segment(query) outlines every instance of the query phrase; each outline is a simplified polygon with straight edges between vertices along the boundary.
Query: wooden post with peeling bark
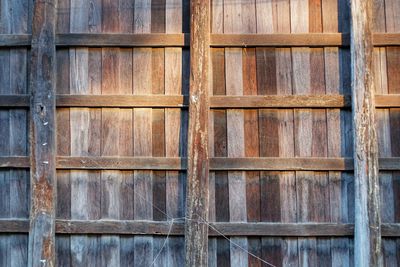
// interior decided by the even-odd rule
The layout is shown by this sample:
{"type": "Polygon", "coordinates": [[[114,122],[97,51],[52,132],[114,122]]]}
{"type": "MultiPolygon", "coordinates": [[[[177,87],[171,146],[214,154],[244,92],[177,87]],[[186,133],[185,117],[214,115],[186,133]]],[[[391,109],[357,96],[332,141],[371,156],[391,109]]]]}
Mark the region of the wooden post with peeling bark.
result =
{"type": "Polygon", "coordinates": [[[208,187],[209,169],[208,142],[209,88],[209,64],[210,42],[210,5],[209,0],[191,0],[191,35],[190,51],[191,55],[190,60],[190,92],[188,150],[187,207],[186,214],[185,234],[186,256],[186,266],[207,266],[208,262],[208,226],[204,222],[208,220],[208,187]]]}
{"type": "Polygon", "coordinates": [[[56,171],[55,167],[56,149],[55,101],[56,69],[55,33],[57,0],[36,0],[34,6],[32,33],[31,60],[30,89],[32,94],[31,101],[31,123],[30,127],[31,157],[31,204],[28,261],[28,265],[32,267],[55,266],[55,210],[56,188],[56,171]]]}
{"type": "Polygon", "coordinates": [[[354,146],[355,186],[355,241],[354,248],[355,266],[382,266],[381,245],[381,227],[379,195],[378,156],[378,149],[377,136],[375,126],[374,82],[372,62],[373,58],[372,28],[373,18],[372,14],[373,6],[373,0],[351,0],[351,16],[352,20],[351,33],[351,56],[352,78],[352,91],[354,146]]]}

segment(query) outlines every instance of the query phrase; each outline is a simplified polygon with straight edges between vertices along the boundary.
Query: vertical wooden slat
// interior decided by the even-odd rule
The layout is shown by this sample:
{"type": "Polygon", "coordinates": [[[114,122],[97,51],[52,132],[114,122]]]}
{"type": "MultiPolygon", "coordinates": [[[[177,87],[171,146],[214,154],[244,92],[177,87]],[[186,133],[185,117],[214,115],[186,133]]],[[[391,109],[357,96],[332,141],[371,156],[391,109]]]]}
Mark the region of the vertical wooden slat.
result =
{"type": "MultiPolygon", "coordinates": [[[[135,189],[134,198],[134,216],[135,220],[153,220],[153,172],[149,171],[134,171],[134,185],[135,189]]],[[[152,156],[152,109],[140,108],[134,109],[134,156],[152,156]]],[[[151,94],[152,90],[151,86],[152,82],[152,52],[151,48],[136,48],[133,53],[133,74],[134,94],[151,94]]],[[[134,236],[134,246],[135,250],[134,257],[134,266],[150,266],[153,260],[153,237],[149,236],[134,236]]],[[[134,20],[134,33],[151,33],[151,0],[145,0],[143,1],[135,1],[134,20]]]]}
{"type": "MultiPolygon", "coordinates": [[[[182,118],[185,111],[178,109],[165,109],[165,152],[167,157],[182,157],[181,149],[187,141],[183,139],[186,129],[185,120],[182,118]]],[[[179,218],[184,216],[184,174],[177,171],[168,171],[166,174],[166,212],[169,218],[179,218]]],[[[182,87],[182,48],[165,48],[165,95],[176,95],[183,94],[182,87]]],[[[166,0],[165,13],[166,19],[165,23],[166,33],[182,33],[182,14],[183,0],[166,0]]],[[[177,237],[170,237],[167,244],[167,262],[168,266],[176,266],[184,264],[184,242],[183,238],[177,237]]]]}
{"type": "MultiPolygon", "coordinates": [[[[134,220],[134,171],[123,171],[119,174],[121,179],[119,193],[119,211],[121,220],[134,220]]],[[[129,108],[119,109],[120,124],[119,141],[119,156],[134,156],[133,124],[133,109],[129,108]]],[[[133,48],[120,48],[119,53],[119,83],[120,89],[119,93],[123,95],[133,95],[133,48]]],[[[133,33],[133,21],[134,9],[132,1],[128,0],[121,0],[119,3],[119,32],[124,33],[133,33]]],[[[120,259],[119,266],[134,266],[134,236],[120,236],[120,259]]]]}
{"type": "MultiPolygon", "coordinates": [[[[306,109],[297,109],[294,111],[295,151],[295,156],[299,156],[308,157],[312,155],[312,110],[306,109]]],[[[292,48],[293,85],[293,90],[294,94],[310,94],[310,88],[311,84],[310,77],[310,48],[292,48]]],[[[308,203],[313,201],[309,190],[312,190],[313,176],[313,172],[308,172],[298,171],[296,175],[297,205],[297,218],[298,222],[306,222],[311,220],[309,215],[312,210],[309,209],[308,203]]],[[[312,29],[309,22],[310,14],[309,5],[308,1],[303,1],[297,0],[290,3],[291,9],[291,27],[292,33],[305,33],[312,29]]],[[[312,266],[316,265],[316,242],[315,238],[299,238],[298,245],[298,264],[304,266],[312,266]]]]}
{"type": "MultiPolygon", "coordinates": [[[[229,202],[228,195],[223,190],[227,187],[226,178],[228,173],[224,172],[210,172],[209,181],[209,221],[229,221],[229,208],[226,204],[229,202]],[[219,214],[225,214],[228,210],[227,219],[219,217],[219,214]]],[[[209,114],[210,118],[209,129],[209,157],[226,156],[226,110],[211,110],[209,114]]],[[[210,95],[225,94],[225,77],[224,48],[215,48],[211,50],[211,65],[212,73],[210,95]]],[[[224,239],[213,238],[209,238],[209,266],[225,266],[220,262],[224,255],[229,259],[229,248],[223,253],[217,253],[222,251],[221,247],[229,247],[225,245],[228,241],[224,239]]],[[[211,3],[211,33],[223,33],[223,0],[213,0],[211,3]]]]}
{"type": "MultiPolygon", "coordinates": [[[[89,95],[101,93],[101,49],[75,48],[71,48],[69,52],[70,58],[70,93],[75,94],[89,95]]],[[[100,133],[101,113],[100,109],[78,108],[70,108],[71,155],[100,156],[100,147],[101,137],[100,133]]],[[[101,176],[100,172],[78,171],[74,169],[71,173],[71,218],[84,220],[97,219],[101,219],[100,204],[100,182],[101,176]]],[[[100,253],[101,249],[101,243],[99,238],[95,236],[75,235],[71,237],[71,265],[100,265],[101,261],[100,253]]],[[[80,1],[70,1],[70,31],[74,33],[78,32],[101,31],[101,21],[95,19],[93,12],[99,9],[99,1],[92,2],[91,8],[87,3],[80,1]]],[[[66,138],[60,131],[60,139],[66,138]]]]}
{"type": "MultiPolygon", "coordinates": [[[[127,129],[123,123],[125,119],[129,121],[131,114],[120,109],[116,108],[103,108],[101,114],[101,156],[118,156],[126,154],[133,150],[132,144],[125,143],[129,137],[129,124],[127,129]],[[127,135],[126,140],[124,135],[127,135]]],[[[121,69],[123,65],[121,54],[119,48],[102,48],[102,56],[101,91],[103,95],[112,94],[120,94],[122,90],[126,90],[126,84],[121,84],[121,69]]],[[[120,171],[113,171],[109,170],[101,172],[101,218],[106,219],[120,219],[120,203],[121,205],[120,196],[121,182],[122,176],[120,171]]],[[[119,1],[107,0],[103,0],[102,3],[102,31],[108,33],[113,33],[120,32],[120,19],[124,29],[129,29],[130,25],[126,23],[121,19],[120,14],[123,10],[119,8],[119,1]]],[[[120,240],[119,236],[113,235],[103,235],[101,238],[101,266],[118,266],[120,263],[120,240]]],[[[122,81],[128,83],[130,81],[122,81]]]]}
{"type": "MultiPolygon", "coordinates": [[[[9,180],[10,171],[5,169],[6,170],[0,170],[0,218],[10,218],[10,178],[9,180]]],[[[0,152],[0,156],[10,156],[10,125],[9,121],[10,111],[5,109],[0,110],[0,152]]],[[[0,88],[0,94],[9,94],[10,86],[10,51],[7,49],[0,49],[0,61],[2,62],[0,65],[0,81],[2,85],[0,88]]],[[[0,235],[0,265],[9,266],[10,258],[9,236],[4,235],[0,235]]],[[[1,33],[10,33],[9,21],[9,15],[5,8],[1,10],[1,21],[3,26],[0,30],[1,33]]],[[[8,1],[2,0],[0,3],[2,6],[6,7],[8,1]]]]}
{"type": "MultiPolygon", "coordinates": [[[[62,195],[62,198],[57,198],[57,208],[56,215],[57,219],[71,219],[70,213],[71,209],[71,178],[70,171],[59,171],[57,173],[57,195],[62,195]]],[[[57,155],[62,156],[71,156],[70,117],[70,108],[63,108],[61,109],[57,109],[57,155]]],[[[57,94],[66,94],[70,93],[70,80],[69,49],[62,49],[57,52],[57,87],[56,85],[57,94]]],[[[58,236],[56,240],[56,247],[57,251],[56,264],[58,266],[68,266],[71,264],[70,241],[70,236],[58,236]]],[[[58,4],[57,27],[57,33],[68,33],[70,28],[70,1],[64,0],[59,0],[58,4]]]]}
{"type": "Polygon", "coordinates": [[[191,29],[190,33],[191,39],[190,50],[191,48],[190,63],[190,99],[189,112],[188,155],[187,188],[187,206],[185,228],[185,239],[186,253],[185,262],[186,266],[208,266],[208,228],[204,221],[208,221],[208,190],[209,182],[208,147],[209,93],[209,89],[210,29],[210,2],[207,0],[195,0],[191,2],[191,29]]]}
{"type": "Polygon", "coordinates": [[[31,64],[30,87],[32,94],[31,105],[31,204],[28,261],[28,266],[55,266],[55,210],[56,188],[56,175],[55,164],[56,144],[55,131],[56,133],[55,116],[55,96],[56,76],[55,33],[57,0],[51,0],[49,1],[36,1],[34,8],[31,54],[31,64]]]}
{"type": "MultiPolygon", "coordinates": [[[[229,204],[229,218],[231,222],[244,222],[247,220],[246,197],[246,186],[245,173],[241,171],[228,172],[229,204]]],[[[244,114],[243,110],[236,109],[236,110],[231,109],[227,111],[227,156],[232,158],[239,157],[244,157],[245,153],[244,142],[244,114]]],[[[225,69],[226,95],[243,95],[242,48],[225,48],[225,69]]],[[[245,25],[241,19],[243,15],[242,3],[237,1],[224,0],[224,33],[240,34],[246,32],[244,28],[245,25]]],[[[248,256],[243,250],[247,250],[248,244],[246,237],[232,237],[230,245],[230,262],[231,266],[248,266],[248,256]]]]}
{"type": "Polygon", "coordinates": [[[379,196],[378,157],[377,139],[375,127],[374,86],[373,68],[372,64],[373,60],[372,31],[372,0],[363,1],[357,0],[351,0],[351,17],[352,21],[351,34],[351,53],[352,93],[354,141],[355,191],[355,241],[354,254],[356,266],[382,266],[381,247],[379,196]]]}
{"type": "MultiPolygon", "coordinates": [[[[158,221],[165,221],[169,215],[167,213],[166,176],[166,171],[153,171],[153,220],[158,221]]],[[[166,122],[165,109],[152,109],[152,155],[155,157],[166,157],[166,122]]],[[[167,65],[165,61],[165,48],[152,48],[152,94],[165,94],[166,78],[165,68],[172,67],[167,65]]],[[[166,0],[153,0],[151,3],[151,33],[165,33],[166,29],[166,0]]],[[[169,248],[170,243],[168,238],[168,245],[164,245],[165,239],[164,237],[154,237],[153,242],[153,253],[157,258],[154,259],[154,266],[168,266],[168,259],[172,258],[166,256],[171,254],[169,248]]]]}
{"type": "MultiPolygon", "coordinates": [[[[227,172],[219,171],[215,173],[215,203],[219,203],[215,205],[215,220],[221,222],[229,222],[229,201],[228,178],[227,172]]],[[[214,134],[213,139],[214,141],[213,146],[213,150],[210,150],[210,156],[212,156],[211,151],[213,151],[215,157],[227,157],[227,147],[226,110],[212,110],[213,116],[213,128],[214,134]]],[[[210,51],[212,51],[213,95],[225,95],[226,92],[225,87],[225,54],[223,48],[215,48],[210,51]]],[[[216,240],[216,262],[216,266],[229,266],[230,252],[229,241],[223,238],[220,238],[216,240]]]]}

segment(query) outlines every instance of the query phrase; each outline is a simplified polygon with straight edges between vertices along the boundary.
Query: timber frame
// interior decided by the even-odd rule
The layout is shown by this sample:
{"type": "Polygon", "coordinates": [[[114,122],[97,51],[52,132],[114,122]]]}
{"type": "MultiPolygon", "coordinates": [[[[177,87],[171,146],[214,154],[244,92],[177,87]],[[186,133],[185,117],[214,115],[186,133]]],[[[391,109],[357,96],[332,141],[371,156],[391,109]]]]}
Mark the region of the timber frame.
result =
{"type": "Polygon", "coordinates": [[[400,158],[378,158],[374,112],[376,108],[400,107],[400,95],[374,95],[374,80],[372,74],[372,46],[400,46],[400,34],[388,33],[373,34],[371,24],[372,0],[351,0],[352,20],[351,34],[210,34],[210,4],[208,0],[191,0],[191,34],[183,34],[55,34],[57,0],[35,1],[32,35],[0,35],[0,47],[31,47],[31,67],[30,86],[33,96],[25,95],[16,96],[4,95],[0,97],[0,107],[31,109],[31,157],[0,157],[0,168],[14,168],[31,169],[31,209],[30,220],[0,220],[0,232],[13,233],[29,233],[29,266],[55,266],[55,233],[69,234],[84,233],[89,234],[186,235],[186,266],[207,266],[207,237],[217,235],[215,229],[227,236],[355,236],[355,266],[378,266],[382,264],[381,237],[400,237],[400,224],[382,224],[380,219],[378,170],[400,170],[400,158]],[[343,170],[355,172],[355,207],[356,219],[355,224],[337,224],[314,223],[300,224],[278,223],[212,223],[207,227],[208,205],[208,170],[343,170]],[[230,108],[340,108],[353,110],[354,148],[354,158],[308,158],[209,158],[207,146],[208,115],[209,109],[230,108]],[[319,97],[311,96],[208,96],[210,47],[256,47],[260,46],[283,47],[301,46],[320,47],[338,47],[351,46],[352,84],[352,96],[327,95],[319,97]],[[100,221],[55,220],[56,169],[80,169],[154,170],[187,170],[188,177],[186,222],[180,221],[170,230],[169,223],[125,221],[100,221]],[[112,158],[56,157],[55,118],[56,107],[172,107],[188,109],[190,114],[188,158],[112,158]],[[109,46],[136,47],[191,47],[191,63],[190,96],[182,96],[105,96],[55,95],[56,47],[66,47],[70,46],[101,47],[109,46]]]}

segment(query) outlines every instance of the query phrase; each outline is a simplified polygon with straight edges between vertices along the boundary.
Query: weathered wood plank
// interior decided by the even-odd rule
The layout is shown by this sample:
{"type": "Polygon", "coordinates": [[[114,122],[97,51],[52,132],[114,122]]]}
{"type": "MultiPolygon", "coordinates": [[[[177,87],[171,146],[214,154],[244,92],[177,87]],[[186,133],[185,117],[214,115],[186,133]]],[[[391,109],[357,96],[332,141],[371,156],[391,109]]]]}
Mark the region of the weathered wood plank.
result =
{"type": "Polygon", "coordinates": [[[32,36],[29,34],[2,34],[4,33],[0,34],[0,47],[27,47],[31,46],[32,36]]]}
{"type": "Polygon", "coordinates": [[[351,99],[349,96],[335,95],[300,95],[296,96],[288,95],[270,95],[266,96],[211,96],[210,103],[211,108],[349,108],[351,105],[351,99]]]}
{"type": "MultiPolygon", "coordinates": [[[[348,34],[336,33],[312,33],[296,34],[292,33],[256,34],[211,34],[210,46],[215,47],[249,47],[262,46],[285,47],[301,46],[320,47],[327,47],[332,46],[345,47],[350,45],[350,37],[348,34]]],[[[189,34],[159,34],[155,33],[149,34],[129,34],[83,33],[60,33],[56,35],[56,45],[59,47],[79,46],[86,47],[103,47],[108,46],[131,47],[189,47],[190,43],[190,39],[189,34]]],[[[0,34],[0,47],[18,47],[16,46],[29,47],[31,44],[31,34],[0,34]]],[[[400,33],[374,33],[373,38],[373,46],[398,46],[400,43],[400,33]]]]}
{"type": "MultiPolygon", "coordinates": [[[[277,237],[281,236],[290,237],[302,237],[333,236],[337,237],[352,236],[354,233],[354,224],[332,223],[283,223],[249,222],[216,222],[210,223],[209,232],[209,236],[219,236],[221,233],[227,236],[266,236],[277,237]]],[[[167,235],[170,230],[170,223],[166,221],[128,220],[56,220],[56,232],[59,234],[109,234],[132,235],[167,235]]],[[[0,219],[0,228],[1,232],[10,233],[23,233],[28,231],[29,225],[29,221],[25,219],[0,219]]],[[[388,236],[399,236],[400,230],[398,224],[383,224],[383,235],[388,236]]],[[[184,235],[184,221],[176,221],[171,230],[170,235],[175,236],[184,235]]]]}
{"type": "Polygon", "coordinates": [[[56,15],[57,1],[47,1],[45,2],[37,1],[34,7],[31,60],[30,89],[32,93],[31,104],[31,170],[31,205],[28,266],[43,266],[43,261],[46,265],[55,266],[55,223],[56,171],[55,167],[56,163],[55,154],[56,149],[55,120],[55,104],[56,68],[55,37],[56,15]]]}
{"type": "MultiPolygon", "coordinates": [[[[170,96],[162,95],[106,95],[57,95],[57,106],[60,107],[118,107],[122,108],[137,107],[155,107],[153,108],[162,107],[187,107],[188,101],[188,97],[184,96],[176,95],[168,95],[170,96]]],[[[5,104],[10,102],[5,100],[5,104]]],[[[21,102],[23,100],[16,98],[21,102]]]]}
{"type": "MultiPolygon", "coordinates": [[[[186,139],[187,125],[184,117],[187,110],[167,108],[165,111],[165,152],[167,157],[175,157],[187,155],[187,147],[188,139],[186,139]]],[[[168,171],[166,174],[166,212],[168,219],[185,217],[185,201],[186,173],[177,171],[168,171]]],[[[186,77],[183,77],[184,73],[183,55],[182,48],[175,47],[171,48],[165,48],[165,95],[180,95],[184,94],[183,82],[186,77]]],[[[184,1],[180,0],[165,0],[165,28],[167,34],[174,34],[182,32],[183,8],[184,1]]],[[[171,266],[185,265],[185,242],[184,238],[178,237],[173,237],[168,240],[166,248],[166,265],[171,266]]]]}
{"type": "MultiPolygon", "coordinates": [[[[120,173],[121,180],[118,199],[120,204],[119,210],[120,214],[119,218],[122,220],[134,220],[134,171],[124,171],[120,173]]],[[[124,98],[133,93],[133,63],[133,49],[129,48],[121,48],[119,52],[119,82],[121,98],[124,98]]],[[[122,109],[119,109],[120,124],[119,149],[119,156],[133,156],[134,152],[133,145],[134,145],[133,134],[133,109],[129,108],[122,109]]],[[[119,31],[125,33],[129,33],[133,32],[133,18],[134,14],[133,3],[128,0],[119,1],[119,14],[114,16],[119,16],[119,31]]],[[[120,236],[120,257],[119,266],[134,266],[134,237],[130,236],[120,236]]]]}
{"type": "MultiPolygon", "coordinates": [[[[349,171],[353,170],[353,160],[350,158],[314,158],[310,157],[304,158],[275,158],[271,157],[265,158],[232,158],[216,157],[210,159],[210,170],[250,170],[284,170],[288,171],[303,170],[317,170],[321,171],[326,170],[349,171]]],[[[185,170],[187,165],[185,164],[186,158],[142,157],[73,157],[59,156],[57,159],[57,169],[82,169],[103,170],[107,169],[122,170],[185,170]]],[[[0,168],[30,168],[29,157],[0,157],[0,168]]],[[[396,157],[392,158],[379,158],[380,170],[399,170],[400,162],[400,158],[396,157]]]]}
{"type": "Polygon", "coordinates": [[[399,94],[395,94],[385,95],[377,94],[379,95],[375,95],[375,107],[378,108],[400,108],[400,96],[399,94]]]}
{"type": "Polygon", "coordinates": [[[0,156],[0,168],[29,168],[30,166],[30,159],[29,157],[19,156],[0,156]]]}
{"type": "MultiPolygon", "coordinates": [[[[10,191],[10,172],[7,168],[0,170],[0,218],[10,218],[10,198],[11,200],[10,191]]],[[[0,110],[0,133],[2,138],[0,140],[0,155],[4,157],[10,157],[10,139],[11,135],[10,128],[10,111],[6,109],[4,110],[0,110]]],[[[0,81],[3,85],[0,89],[1,93],[9,93],[10,89],[10,50],[0,50],[0,60],[3,62],[0,66],[0,81]]],[[[5,266],[10,265],[11,250],[10,249],[10,237],[3,234],[0,238],[0,264],[5,266]]],[[[9,17],[6,11],[6,14],[2,14],[2,18],[6,21],[3,25],[7,25],[9,17]]],[[[9,29],[0,29],[9,33],[9,29]]]]}
{"type": "MultiPolygon", "coordinates": [[[[107,108],[102,108],[101,113],[101,156],[112,156],[117,157],[121,155],[122,149],[129,151],[129,148],[133,149],[129,143],[125,144],[121,143],[125,135],[132,138],[132,132],[129,134],[129,128],[125,128],[122,122],[125,114],[121,109],[107,108]]],[[[114,170],[103,170],[101,173],[101,219],[119,219],[121,211],[120,204],[121,204],[120,193],[122,178],[121,172],[114,170]]],[[[113,95],[121,93],[123,86],[120,86],[121,64],[121,56],[119,48],[102,48],[101,94],[106,95],[113,95]]],[[[105,235],[101,237],[101,266],[118,266],[120,263],[120,240],[119,236],[113,235],[105,235]]],[[[103,2],[103,11],[107,10],[104,15],[113,16],[114,19],[108,18],[103,21],[102,29],[106,32],[119,31],[118,16],[118,9],[114,6],[116,3],[112,1],[103,2]]]]}
{"type": "MultiPolygon", "coordinates": [[[[210,96],[210,108],[214,109],[233,108],[298,108],[302,107],[309,108],[351,108],[351,100],[350,96],[334,95],[305,95],[297,96],[281,95],[277,96],[271,95],[266,96],[210,96]]],[[[112,95],[107,96],[97,95],[70,95],[60,94],[56,96],[56,103],[57,107],[118,107],[122,108],[127,107],[177,107],[185,108],[188,106],[189,98],[183,95],[129,95],[124,96],[112,95]]],[[[1,95],[0,102],[0,107],[14,108],[23,107],[28,107],[28,96],[1,95]]],[[[400,101],[396,95],[392,98],[378,94],[377,99],[377,107],[393,107],[400,106],[400,101]]]]}
{"type": "MultiPolygon", "coordinates": [[[[229,221],[229,200],[228,177],[227,172],[221,172],[211,172],[210,177],[210,183],[214,178],[215,194],[215,221],[225,222],[229,221]]],[[[227,137],[226,110],[214,110],[212,111],[213,122],[212,120],[213,126],[209,125],[209,132],[213,129],[213,138],[210,137],[209,143],[213,140],[212,147],[209,152],[209,156],[226,157],[227,155],[227,137]]],[[[212,87],[214,95],[225,95],[225,51],[221,48],[211,49],[212,57],[212,87]]],[[[229,241],[222,238],[212,240],[216,247],[213,253],[210,252],[211,247],[209,247],[209,256],[213,255],[217,259],[213,262],[209,262],[209,266],[225,266],[229,265],[230,257],[230,252],[229,241]]],[[[221,0],[216,3],[213,0],[213,3],[221,5],[221,10],[224,2],[221,0]]],[[[213,203],[210,194],[210,204],[213,203]]],[[[213,20],[216,19],[214,12],[213,14],[213,20]]],[[[222,31],[223,25],[220,25],[221,29],[218,30],[222,31]]],[[[212,216],[208,219],[213,222],[212,216]]],[[[214,208],[210,206],[210,211],[214,208]]],[[[210,184],[210,193],[212,189],[210,184]]]]}
{"type": "MultiPolygon", "coordinates": [[[[98,34],[100,33],[81,34],[58,34],[56,40],[57,46],[62,47],[69,46],[80,47],[78,46],[87,47],[111,47],[115,46],[122,47],[189,47],[189,34],[175,34],[141,33],[137,32],[133,34],[123,33],[125,34],[109,33],[98,34]]],[[[23,43],[24,40],[15,40],[15,44],[23,43]]],[[[3,42],[12,42],[7,40],[6,40],[3,42]]]]}
{"type": "MultiPolygon", "coordinates": [[[[134,185],[135,189],[134,196],[134,216],[135,220],[153,220],[153,173],[150,171],[134,171],[134,185]]],[[[140,108],[134,108],[134,154],[136,157],[147,156],[152,156],[152,109],[140,108]]],[[[152,90],[151,86],[152,82],[152,53],[151,49],[145,48],[136,48],[133,52],[133,73],[134,95],[147,94],[151,94],[152,90]]],[[[151,0],[135,1],[134,6],[134,32],[141,34],[151,32],[151,0]]],[[[135,251],[134,260],[134,266],[150,266],[153,260],[154,254],[154,246],[153,237],[134,237],[134,244],[135,251]]]]}
{"type": "Polygon", "coordinates": [[[258,47],[262,46],[281,47],[300,47],[304,46],[311,47],[336,46],[349,46],[349,34],[333,33],[284,33],[262,34],[230,34],[227,33],[223,34],[211,34],[211,47],[258,47]]]}
{"type": "MultiPolygon", "coordinates": [[[[57,170],[57,195],[62,197],[57,197],[57,204],[56,219],[71,219],[71,176],[69,170],[57,170]]],[[[57,155],[64,156],[71,156],[71,141],[70,118],[70,109],[68,108],[57,109],[57,155]]],[[[70,58],[69,49],[62,49],[57,51],[57,86],[56,90],[58,94],[63,93],[70,94],[70,58]]],[[[57,249],[56,262],[56,266],[70,266],[71,262],[71,238],[68,236],[56,236],[56,251],[57,249]]],[[[59,0],[58,5],[58,18],[57,32],[69,32],[69,7],[70,1],[64,0],[59,0]],[[60,14],[60,10],[65,8],[64,12],[60,14]]]]}
{"type": "Polygon", "coordinates": [[[185,244],[186,248],[185,263],[188,266],[208,266],[208,228],[202,221],[208,221],[208,215],[209,172],[208,131],[209,109],[209,83],[210,37],[209,33],[210,29],[210,2],[202,0],[191,1],[191,33],[190,78],[190,90],[188,147],[187,195],[185,231],[185,244]]]}
{"type": "Polygon", "coordinates": [[[382,266],[381,243],[381,226],[379,198],[378,153],[378,144],[375,126],[374,85],[373,67],[372,24],[372,0],[366,1],[353,0],[351,3],[351,16],[352,20],[351,35],[351,60],[353,111],[353,127],[355,180],[355,230],[354,257],[356,266],[382,266]]]}

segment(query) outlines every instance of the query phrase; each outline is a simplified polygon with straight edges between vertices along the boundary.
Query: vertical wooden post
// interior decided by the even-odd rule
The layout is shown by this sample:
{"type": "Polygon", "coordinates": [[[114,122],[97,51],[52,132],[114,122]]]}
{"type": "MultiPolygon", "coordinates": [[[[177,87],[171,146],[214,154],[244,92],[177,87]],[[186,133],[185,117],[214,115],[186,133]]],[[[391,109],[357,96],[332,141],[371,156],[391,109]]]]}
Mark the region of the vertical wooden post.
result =
{"type": "Polygon", "coordinates": [[[191,40],[190,49],[191,53],[190,62],[190,97],[189,116],[188,153],[187,204],[185,232],[186,258],[186,266],[208,266],[208,227],[203,220],[208,221],[208,189],[209,185],[208,132],[209,99],[208,97],[209,87],[209,64],[210,42],[210,5],[209,0],[191,0],[191,40]]]}
{"type": "Polygon", "coordinates": [[[378,150],[377,137],[375,126],[374,84],[373,69],[372,63],[373,59],[372,28],[373,19],[372,14],[373,4],[373,0],[352,0],[351,3],[351,46],[352,88],[354,147],[355,183],[355,241],[354,248],[355,266],[382,266],[381,247],[381,226],[379,202],[378,150]]]}
{"type": "Polygon", "coordinates": [[[51,0],[41,1],[35,0],[32,33],[31,60],[30,89],[32,93],[31,104],[31,124],[30,128],[31,156],[31,206],[29,239],[28,266],[32,267],[55,266],[55,209],[56,187],[56,171],[55,166],[56,140],[55,135],[56,131],[55,118],[56,53],[55,48],[55,31],[57,0],[51,0]]]}

